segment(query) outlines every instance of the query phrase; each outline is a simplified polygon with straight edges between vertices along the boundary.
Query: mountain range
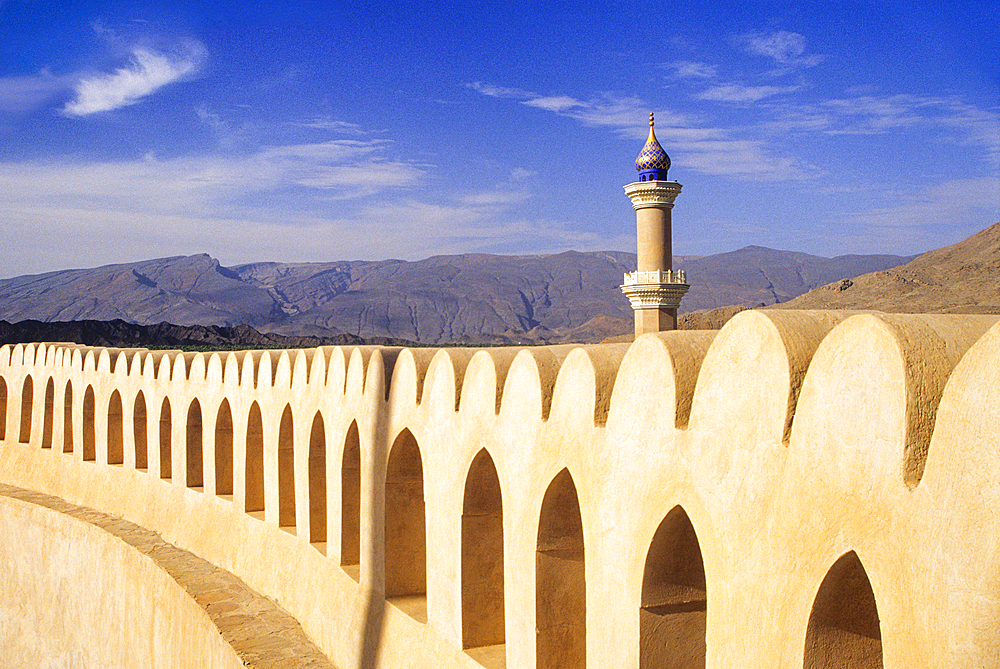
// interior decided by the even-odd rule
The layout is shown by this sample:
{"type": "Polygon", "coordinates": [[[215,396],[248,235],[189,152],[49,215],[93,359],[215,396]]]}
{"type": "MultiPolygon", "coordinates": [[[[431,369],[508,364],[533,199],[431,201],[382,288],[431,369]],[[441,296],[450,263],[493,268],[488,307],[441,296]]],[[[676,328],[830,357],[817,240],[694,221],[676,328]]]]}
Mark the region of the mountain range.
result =
{"type": "MultiPolygon", "coordinates": [[[[0,280],[0,318],[12,322],[30,319],[41,321],[119,320],[140,325],[161,323],[231,327],[246,324],[262,332],[295,337],[333,337],[343,334],[401,339],[428,344],[528,344],[571,341],[593,342],[632,330],[632,311],[619,289],[623,273],[635,268],[635,255],[623,252],[567,252],[541,256],[506,256],[475,254],[432,257],[421,261],[338,261],[322,263],[262,262],[226,267],[208,255],[172,257],[86,269],[64,270],[0,280]]],[[[911,261],[912,257],[885,255],[854,255],[831,258],[751,246],[732,252],[708,256],[677,256],[674,267],[685,269],[692,287],[683,302],[685,312],[737,304],[752,307],[786,302],[817,287],[871,272],[885,271],[911,261]]]]}

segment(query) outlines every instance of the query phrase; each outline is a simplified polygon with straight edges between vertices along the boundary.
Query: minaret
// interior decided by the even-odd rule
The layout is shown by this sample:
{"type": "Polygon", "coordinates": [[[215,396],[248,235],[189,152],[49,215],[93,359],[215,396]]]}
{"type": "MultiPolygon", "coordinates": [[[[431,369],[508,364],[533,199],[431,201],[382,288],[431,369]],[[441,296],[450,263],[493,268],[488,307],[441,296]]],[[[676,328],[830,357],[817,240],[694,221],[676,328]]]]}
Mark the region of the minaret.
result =
{"type": "Polygon", "coordinates": [[[637,238],[637,271],[625,274],[621,290],[630,300],[635,316],[635,336],[651,332],[658,332],[677,329],[677,312],[682,298],[689,288],[684,271],[672,272],[671,213],[674,202],[682,187],[677,181],[666,181],[671,160],[655,138],[653,113],[649,120],[649,136],[635,163],[640,179],[623,187],[636,212],[637,238]]]}

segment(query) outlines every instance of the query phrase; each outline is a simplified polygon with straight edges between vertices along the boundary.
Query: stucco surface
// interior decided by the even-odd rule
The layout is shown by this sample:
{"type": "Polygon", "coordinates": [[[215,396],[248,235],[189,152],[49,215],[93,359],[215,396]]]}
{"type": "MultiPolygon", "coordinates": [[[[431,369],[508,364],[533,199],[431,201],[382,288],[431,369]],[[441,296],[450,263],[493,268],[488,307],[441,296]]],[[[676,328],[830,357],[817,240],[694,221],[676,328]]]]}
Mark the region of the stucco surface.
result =
{"type": "Polygon", "coordinates": [[[1000,665],[999,560],[1000,328],[995,317],[828,312],[750,312],[739,313],[718,333],[681,331],[642,336],[630,345],[469,350],[325,348],[303,351],[184,354],[33,345],[0,348],[0,374],[8,391],[0,480],[118,515],[229,571],[285,608],[333,663],[346,667],[457,667],[461,666],[545,667],[553,645],[583,649],[557,661],[566,666],[761,668],[779,666],[990,667],[1000,665]],[[190,458],[200,458],[204,485],[189,487],[183,475],[162,479],[157,450],[163,399],[171,405],[171,422],[163,428],[173,473],[190,471],[190,458]],[[463,574],[478,574],[476,592],[503,593],[502,607],[480,607],[475,634],[462,629],[472,601],[463,595],[463,574]],[[123,463],[108,466],[109,407],[115,390],[122,396],[123,463]],[[149,467],[137,470],[133,406],[143,393],[149,467]],[[232,454],[216,450],[216,419],[224,400],[232,414],[232,454]],[[93,388],[95,460],[83,460],[86,388],[93,388]],[[246,513],[248,470],[262,470],[264,511],[246,513]],[[258,409],[262,420],[260,460],[246,447],[249,416],[258,409]],[[202,411],[201,451],[190,448],[189,408],[196,399],[202,411]],[[391,453],[411,437],[421,465],[400,468],[391,453]],[[72,384],[72,452],[63,452],[66,384],[72,384]],[[407,580],[407,597],[386,602],[386,585],[407,580]],[[341,467],[355,428],[359,467],[341,467]],[[22,394],[30,374],[32,407],[21,430],[22,394]],[[349,560],[342,554],[345,527],[359,549],[349,560]],[[279,521],[279,506],[293,504],[295,522],[279,521]],[[359,524],[342,521],[342,510],[360,508],[359,524]],[[326,542],[311,541],[317,522],[326,527],[326,542]],[[501,513],[484,491],[499,489],[501,513]],[[218,495],[218,473],[234,492],[218,495]]]}

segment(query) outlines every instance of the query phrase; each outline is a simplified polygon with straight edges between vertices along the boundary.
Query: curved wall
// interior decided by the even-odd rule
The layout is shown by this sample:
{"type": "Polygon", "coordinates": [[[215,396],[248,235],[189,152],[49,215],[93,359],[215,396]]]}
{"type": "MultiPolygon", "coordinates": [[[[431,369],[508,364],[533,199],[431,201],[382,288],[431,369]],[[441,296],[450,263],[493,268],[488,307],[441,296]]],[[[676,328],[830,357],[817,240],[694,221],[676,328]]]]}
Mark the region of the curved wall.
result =
{"type": "MultiPolygon", "coordinates": [[[[995,317],[827,312],[748,312],[737,315],[720,332],[676,332],[644,336],[631,345],[471,350],[345,348],[212,354],[104,350],[55,344],[0,348],[0,373],[8,392],[0,479],[126,517],[231,572],[285,607],[338,666],[542,666],[555,642],[535,630],[560,630],[589,666],[660,666],[755,667],[842,666],[854,648],[866,648],[866,667],[980,667],[1000,663],[996,629],[1000,614],[997,528],[1000,389],[1000,328],[995,317]],[[484,563],[502,574],[502,615],[477,626],[490,634],[463,633],[463,614],[472,606],[462,587],[484,563]],[[494,465],[500,496],[487,506],[465,490],[472,463],[484,449],[494,465]],[[424,553],[423,587],[385,591],[424,553]],[[546,501],[551,484],[570,479],[578,505],[546,501]],[[117,391],[122,405],[123,465],[108,465],[109,424],[115,449],[119,433],[117,391]],[[34,388],[28,443],[20,444],[24,387],[34,388]],[[410,457],[389,467],[390,449],[406,430],[410,457]],[[361,457],[341,470],[354,423],[361,457]],[[852,619],[842,601],[870,601],[863,620],[852,619]],[[50,429],[53,444],[72,444],[72,453],[42,447],[42,434],[50,429]],[[538,602],[566,601],[564,620],[538,602]],[[247,491],[263,480],[263,512],[247,491]],[[149,467],[135,468],[143,435],[149,467]],[[51,409],[41,395],[52,377],[55,390],[51,409]],[[146,409],[137,422],[133,408],[141,391],[146,409]],[[88,392],[94,396],[94,419],[82,407],[88,392]],[[852,570],[831,569],[850,554],[852,570]],[[82,446],[97,444],[93,462],[82,446]],[[249,429],[258,408],[262,426],[249,429]],[[200,421],[188,421],[196,401],[200,421]]],[[[496,617],[496,606],[475,609],[496,617]]]]}
{"type": "Polygon", "coordinates": [[[209,618],[181,586],[150,560],[116,537],[87,522],[49,508],[0,494],[0,565],[0,643],[5,667],[116,669],[121,667],[195,669],[210,667],[238,669],[245,666],[209,618]]]}

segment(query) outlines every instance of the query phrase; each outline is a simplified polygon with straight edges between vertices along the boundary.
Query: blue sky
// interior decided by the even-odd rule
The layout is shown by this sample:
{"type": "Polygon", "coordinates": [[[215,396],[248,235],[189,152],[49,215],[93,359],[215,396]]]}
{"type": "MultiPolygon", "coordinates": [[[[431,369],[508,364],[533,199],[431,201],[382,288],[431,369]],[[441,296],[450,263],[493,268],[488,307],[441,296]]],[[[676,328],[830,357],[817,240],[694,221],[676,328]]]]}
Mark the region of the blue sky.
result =
{"type": "Polygon", "coordinates": [[[633,162],[645,139],[647,114],[656,112],[658,137],[674,163],[669,175],[685,186],[673,212],[676,254],[713,254],[753,244],[830,256],[847,253],[914,253],[950,244],[1000,220],[1000,13],[990,1],[827,2],[527,3],[178,2],[0,0],[0,243],[0,277],[206,251],[227,265],[260,260],[287,262],[421,257],[460,252],[547,253],[565,250],[634,250],[634,215],[621,187],[635,179],[633,162]]]}

